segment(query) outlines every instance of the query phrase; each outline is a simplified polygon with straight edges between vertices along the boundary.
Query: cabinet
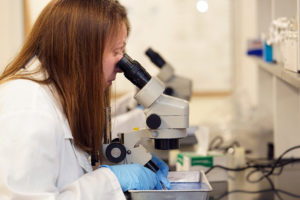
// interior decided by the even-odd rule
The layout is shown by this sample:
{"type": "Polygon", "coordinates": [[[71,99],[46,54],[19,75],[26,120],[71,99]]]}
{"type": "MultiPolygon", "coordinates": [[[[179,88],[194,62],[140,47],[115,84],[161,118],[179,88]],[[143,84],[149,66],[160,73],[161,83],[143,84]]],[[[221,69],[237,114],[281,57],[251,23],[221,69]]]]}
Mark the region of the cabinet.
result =
{"type": "MultiPolygon", "coordinates": [[[[275,157],[279,157],[284,151],[293,146],[300,145],[300,75],[294,72],[289,71],[283,68],[282,61],[275,64],[265,63],[262,59],[254,58],[254,65],[244,62],[244,64],[239,62],[239,67],[242,65],[244,72],[244,79],[239,79],[243,81],[251,77],[246,84],[250,92],[254,85],[255,91],[256,91],[253,99],[257,99],[256,102],[258,109],[263,109],[268,112],[273,125],[274,137],[273,136],[275,157]],[[243,67],[248,64],[250,66],[243,67]]],[[[260,36],[269,32],[269,28],[272,21],[280,17],[295,18],[299,27],[300,16],[299,18],[300,0],[256,0],[256,7],[254,15],[252,17],[255,21],[253,29],[257,30],[255,35],[260,36]]],[[[288,154],[287,157],[300,157],[300,150],[295,150],[288,154]]],[[[298,56],[296,57],[299,67],[300,65],[300,51],[297,51],[298,56]]],[[[300,43],[298,38],[298,48],[300,48],[300,43]]],[[[249,20],[249,17],[245,19],[249,20]]],[[[237,74],[238,76],[242,74],[237,74]]]]}
{"type": "MultiPolygon", "coordinates": [[[[279,157],[284,151],[293,146],[300,144],[300,74],[283,69],[283,65],[280,61],[276,64],[265,63],[262,59],[255,59],[256,65],[258,66],[257,75],[258,85],[257,89],[258,95],[258,107],[268,110],[273,122],[274,136],[274,143],[275,157],[279,157]]],[[[299,27],[299,12],[300,0],[257,0],[257,28],[258,34],[267,33],[270,25],[273,20],[282,17],[295,18],[299,27]]],[[[291,152],[286,157],[300,157],[300,150],[291,152]]],[[[298,50],[296,59],[299,67],[300,50],[298,50]]],[[[298,40],[298,48],[300,47],[299,38],[298,40]]],[[[298,30],[298,39],[299,37],[300,32],[298,30]]]]}
{"type": "MultiPolygon", "coordinates": [[[[255,58],[246,56],[247,44],[248,39],[260,37],[262,33],[268,33],[271,22],[279,17],[295,17],[298,23],[299,28],[299,17],[300,5],[299,0],[258,0],[254,1],[244,0],[235,0],[234,19],[234,25],[233,29],[234,35],[234,62],[235,93],[237,93],[237,100],[239,104],[243,103],[245,98],[247,99],[246,103],[251,109],[256,110],[263,114],[268,113],[268,121],[272,121],[273,137],[275,156],[276,159],[285,151],[289,148],[300,144],[300,74],[284,69],[282,63],[271,64],[265,62],[260,58],[255,58]]],[[[295,194],[299,194],[300,166],[294,164],[286,166],[280,176],[273,176],[275,188],[282,189],[295,194]]],[[[292,151],[285,157],[295,157],[300,158],[300,149],[292,151]]],[[[287,200],[296,198],[281,194],[283,199],[287,200]]],[[[261,140],[262,134],[255,139],[261,140]]],[[[298,63],[300,55],[296,58],[298,63]]],[[[298,46],[300,49],[300,44],[298,39],[298,46]]],[[[279,199],[275,195],[273,199],[279,199]]],[[[262,199],[267,199],[261,195],[262,199]]],[[[266,189],[259,186],[262,189],[266,189]]]]}
{"type": "MultiPolygon", "coordinates": [[[[279,157],[284,151],[293,146],[300,145],[300,74],[286,70],[280,65],[266,63],[262,59],[256,58],[255,60],[258,67],[258,91],[259,103],[258,107],[262,107],[267,110],[268,110],[273,120],[273,127],[274,133],[273,137],[274,143],[275,157],[279,157]]],[[[290,152],[286,157],[300,157],[300,150],[290,152]]]]}
{"type": "MultiPolygon", "coordinates": [[[[274,137],[275,157],[277,157],[290,147],[300,144],[300,101],[299,82],[300,78],[298,74],[283,69],[283,63],[271,64],[263,62],[262,59],[253,59],[245,54],[247,47],[247,40],[254,38],[261,37],[262,33],[267,34],[272,21],[281,17],[295,18],[299,25],[300,0],[258,0],[254,1],[242,0],[234,0],[234,25],[233,29],[234,37],[233,44],[234,57],[233,57],[235,68],[234,67],[235,76],[234,74],[235,87],[234,92],[238,94],[237,96],[247,98],[249,107],[261,109],[263,112],[266,110],[273,127],[274,137]]],[[[296,150],[287,155],[290,156],[300,157],[300,150],[296,150]]],[[[299,54],[295,59],[299,62],[299,54]]],[[[300,48],[300,44],[298,39],[298,48],[300,48]]]]}
{"type": "MultiPolygon", "coordinates": [[[[263,108],[268,111],[273,122],[274,138],[274,145],[275,157],[279,157],[284,151],[293,146],[300,144],[300,74],[286,70],[281,62],[274,64],[267,63],[262,60],[257,58],[255,62],[258,67],[257,72],[257,78],[258,82],[257,86],[258,102],[258,107],[263,108]]],[[[273,20],[282,17],[295,18],[299,27],[299,12],[300,0],[257,0],[257,30],[259,35],[262,33],[268,33],[270,25],[273,20]]],[[[291,152],[286,157],[300,157],[300,150],[291,152]]],[[[300,55],[298,50],[296,59],[299,66],[300,55]]],[[[298,49],[300,46],[299,39],[298,40],[298,49]]],[[[298,30],[298,39],[300,33],[298,30]]]]}

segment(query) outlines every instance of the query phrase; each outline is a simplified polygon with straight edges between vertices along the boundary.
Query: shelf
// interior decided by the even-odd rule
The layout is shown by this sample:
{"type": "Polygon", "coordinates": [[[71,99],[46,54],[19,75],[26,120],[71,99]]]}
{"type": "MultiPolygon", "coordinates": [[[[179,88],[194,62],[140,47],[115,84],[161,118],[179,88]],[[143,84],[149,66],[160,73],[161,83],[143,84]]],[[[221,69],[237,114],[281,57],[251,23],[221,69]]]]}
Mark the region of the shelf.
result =
{"type": "Polygon", "coordinates": [[[283,68],[283,66],[281,65],[276,64],[268,63],[259,58],[254,57],[254,59],[257,63],[259,67],[272,74],[278,78],[288,83],[294,87],[298,89],[300,89],[300,74],[295,72],[293,72],[283,68]]]}

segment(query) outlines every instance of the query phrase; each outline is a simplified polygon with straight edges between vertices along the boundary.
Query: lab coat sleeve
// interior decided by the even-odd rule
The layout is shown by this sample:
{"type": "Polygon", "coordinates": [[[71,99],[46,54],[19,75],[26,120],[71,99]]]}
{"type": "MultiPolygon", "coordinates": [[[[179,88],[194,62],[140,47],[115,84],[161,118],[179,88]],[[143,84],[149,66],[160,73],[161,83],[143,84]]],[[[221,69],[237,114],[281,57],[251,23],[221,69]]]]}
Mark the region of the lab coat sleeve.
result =
{"type": "Polygon", "coordinates": [[[121,200],[125,198],[117,179],[109,169],[99,169],[83,175],[73,182],[60,189],[56,188],[56,182],[59,171],[59,155],[61,150],[60,146],[64,140],[63,134],[57,134],[61,133],[56,119],[52,116],[41,110],[20,110],[16,112],[9,112],[0,114],[0,200],[7,200],[13,199],[32,200],[93,200],[100,199],[121,200]]]}
{"type": "Polygon", "coordinates": [[[102,168],[94,171],[90,173],[84,175],[79,179],[73,183],[67,186],[62,190],[59,198],[57,198],[61,200],[70,199],[78,200],[85,199],[108,199],[112,200],[113,199],[118,200],[125,199],[124,195],[121,191],[119,182],[113,173],[107,168],[102,168]]]}

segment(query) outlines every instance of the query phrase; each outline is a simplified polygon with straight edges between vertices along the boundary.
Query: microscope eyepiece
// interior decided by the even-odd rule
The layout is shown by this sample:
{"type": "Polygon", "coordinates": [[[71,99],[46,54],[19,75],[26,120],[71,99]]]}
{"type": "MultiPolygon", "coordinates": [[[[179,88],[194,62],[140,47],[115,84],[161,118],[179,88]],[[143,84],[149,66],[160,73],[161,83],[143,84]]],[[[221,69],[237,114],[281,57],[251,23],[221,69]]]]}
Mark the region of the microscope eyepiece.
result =
{"type": "Polygon", "coordinates": [[[146,53],[146,54],[155,65],[157,65],[157,67],[162,68],[166,63],[162,57],[156,52],[154,51],[150,48],[149,47],[145,53],[146,53]]]}
{"type": "Polygon", "coordinates": [[[117,65],[124,73],[125,77],[140,89],[144,87],[151,78],[151,77],[147,71],[135,60],[134,60],[129,56],[125,53],[122,58],[117,64],[117,65]]]}

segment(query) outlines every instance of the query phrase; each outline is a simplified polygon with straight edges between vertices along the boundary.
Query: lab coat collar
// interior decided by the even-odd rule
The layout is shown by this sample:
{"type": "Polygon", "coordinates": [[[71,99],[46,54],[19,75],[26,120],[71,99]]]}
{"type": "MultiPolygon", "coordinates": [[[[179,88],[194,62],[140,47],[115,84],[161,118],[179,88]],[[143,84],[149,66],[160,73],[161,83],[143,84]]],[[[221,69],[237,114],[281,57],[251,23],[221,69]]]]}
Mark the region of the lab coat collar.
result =
{"type": "Polygon", "coordinates": [[[62,117],[64,118],[64,138],[67,139],[72,139],[73,141],[73,138],[70,128],[68,120],[67,121],[66,117],[62,117]]]}
{"type": "Polygon", "coordinates": [[[20,74],[22,74],[27,75],[32,78],[36,80],[43,80],[47,79],[49,75],[48,74],[46,70],[45,70],[41,67],[41,63],[38,58],[39,57],[35,56],[31,58],[26,65],[19,73],[20,74]],[[33,73],[34,74],[31,74],[29,73],[33,73]]]}
{"type": "Polygon", "coordinates": [[[86,152],[77,147],[73,144],[72,143],[74,150],[75,154],[78,162],[82,169],[87,173],[87,172],[91,172],[93,170],[89,160],[89,154],[86,152]]]}

